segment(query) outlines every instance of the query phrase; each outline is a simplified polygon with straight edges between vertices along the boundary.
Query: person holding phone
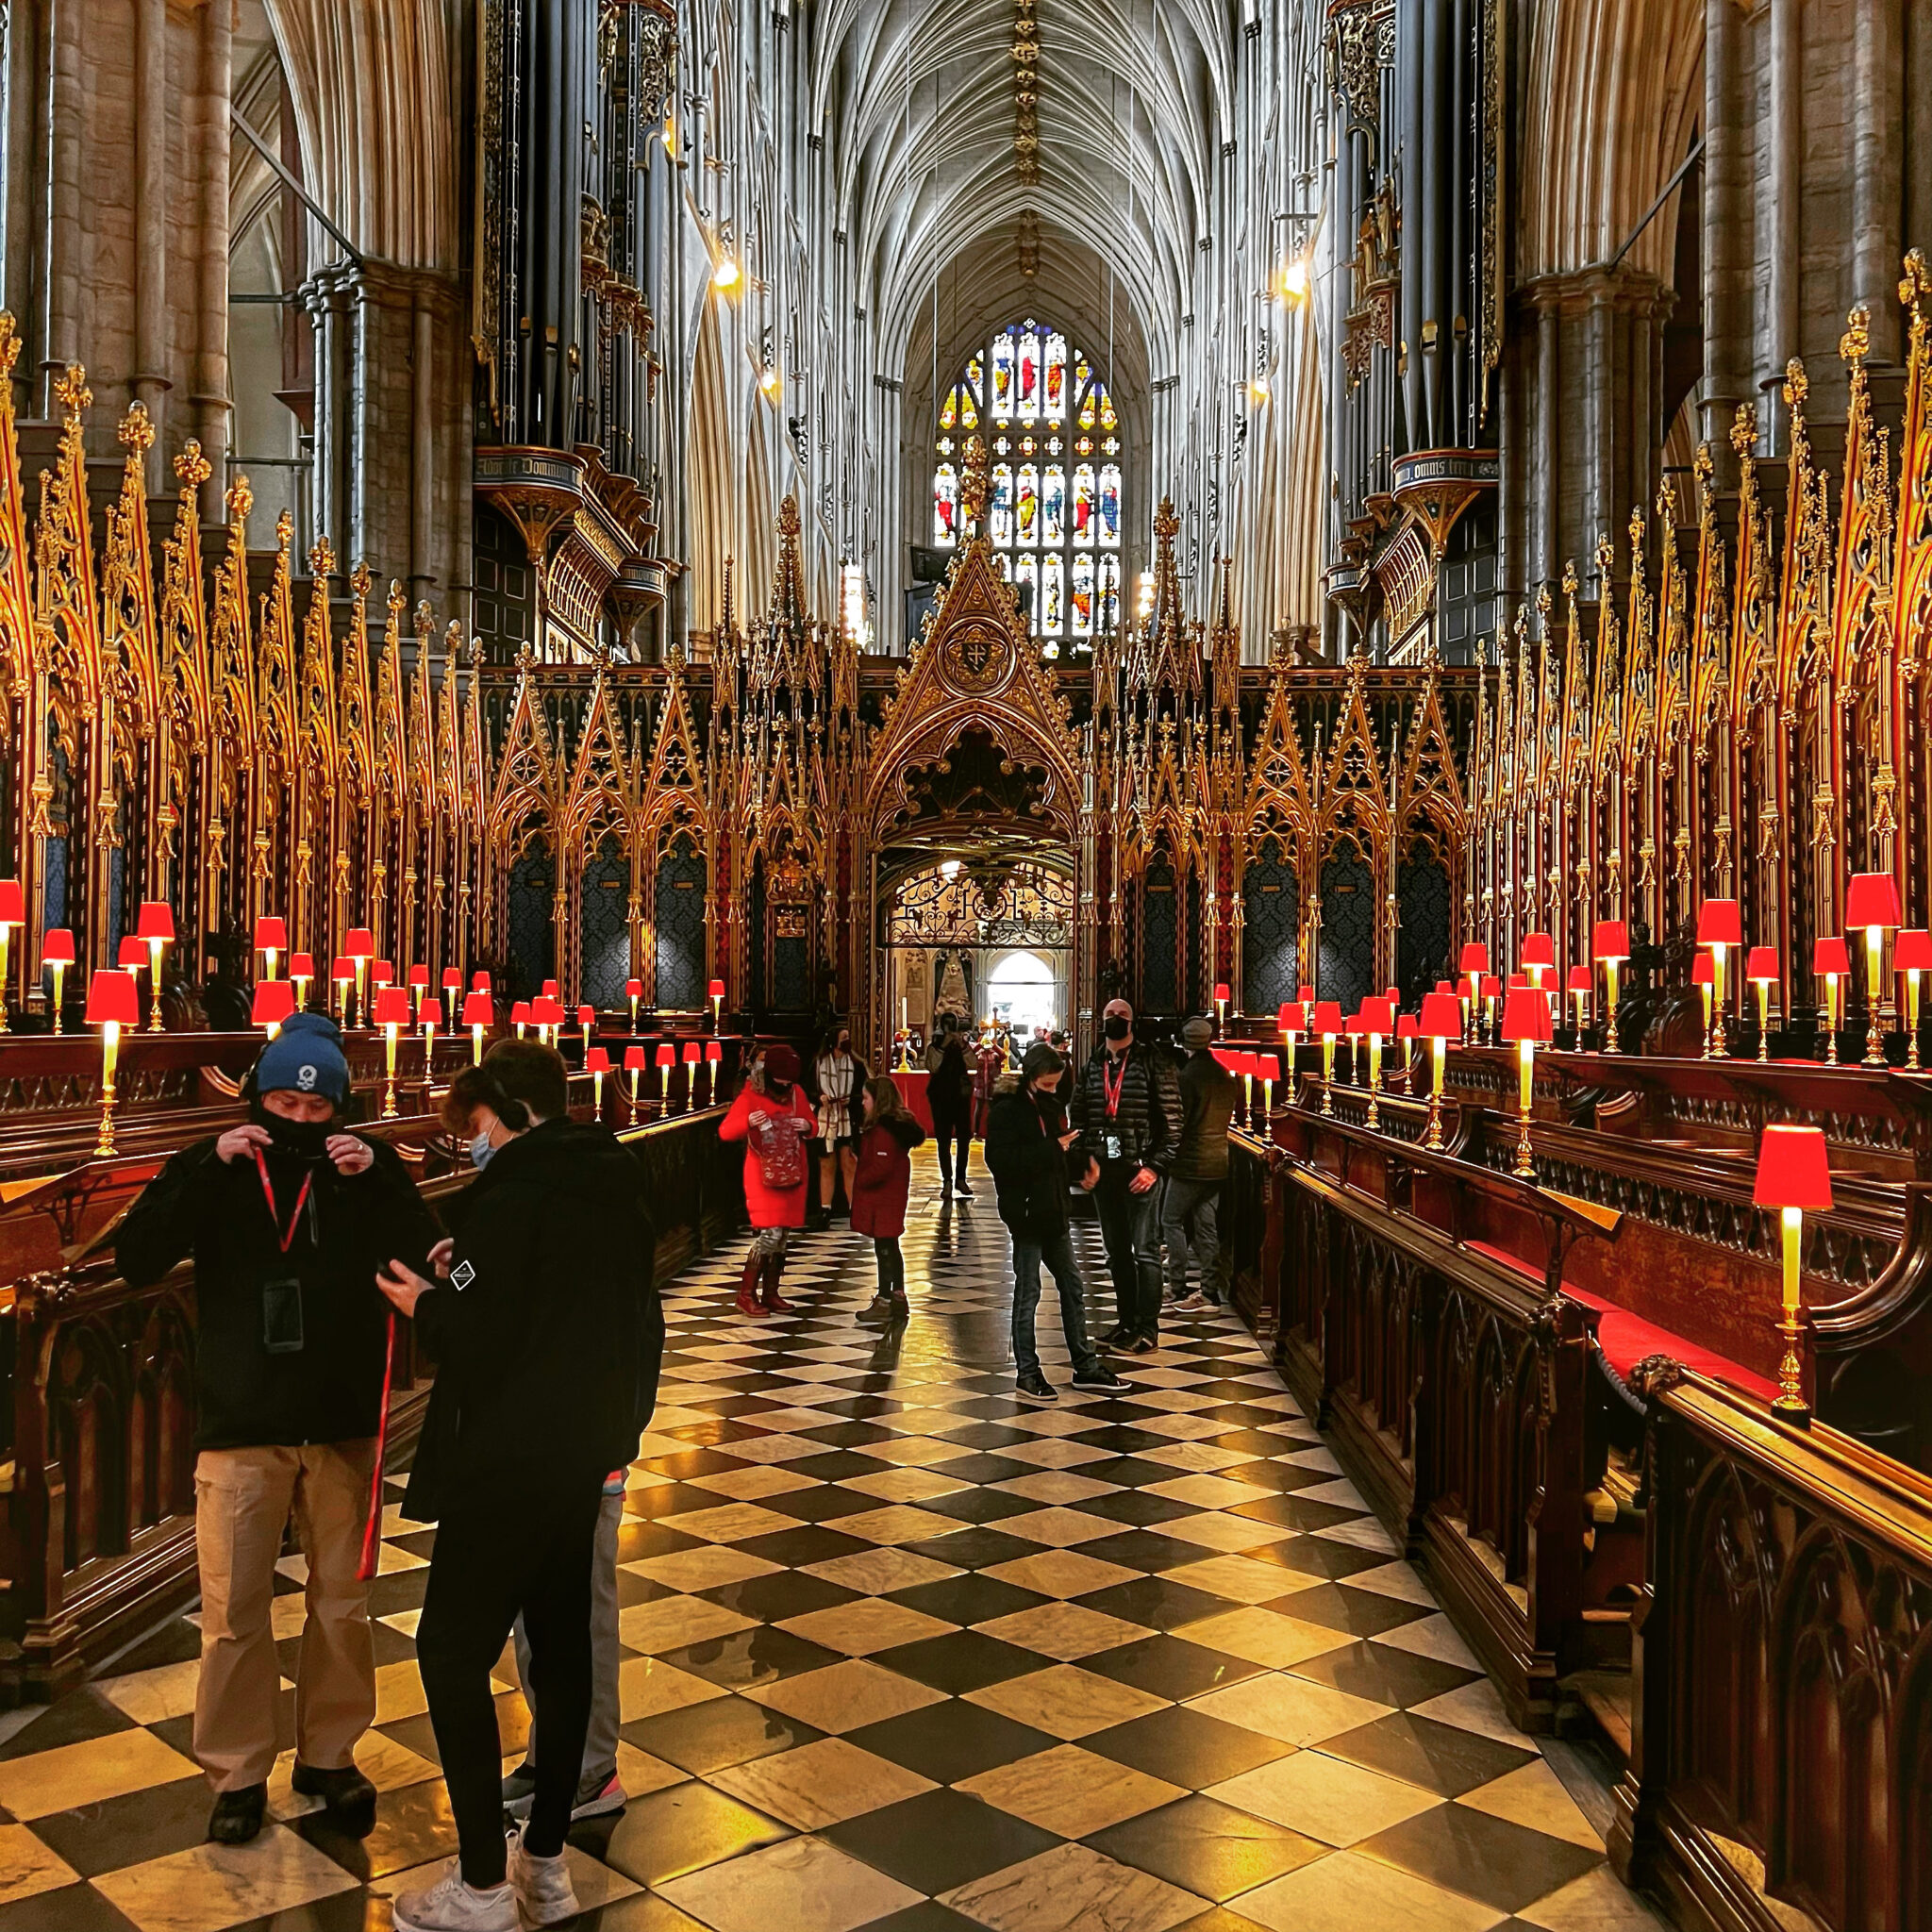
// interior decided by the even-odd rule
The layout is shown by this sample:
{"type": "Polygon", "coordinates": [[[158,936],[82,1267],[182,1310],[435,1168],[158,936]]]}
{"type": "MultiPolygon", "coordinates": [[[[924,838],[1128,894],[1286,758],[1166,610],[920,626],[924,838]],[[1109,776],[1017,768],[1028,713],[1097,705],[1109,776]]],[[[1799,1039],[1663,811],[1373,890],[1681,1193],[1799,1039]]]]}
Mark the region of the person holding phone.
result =
{"type": "Polygon", "coordinates": [[[1084,1303],[1084,1285],[1070,1237],[1068,1152],[1079,1140],[1079,1129],[1068,1127],[1058,1092],[1066,1063],[1053,1048],[1041,1041],[1027,1049],[1017,1074],[1003,1075],[997,1086],[989,1119],[985,1155],[995,1184],[998,1212],[1011,1233],[1015,1285],[1012,1316],[1012,1339],[1020,1399],[1038,1405],[1055,1402],[1058,1392],[1043,1374],[1036,1342],[1035,1313],[1041,1292],[1041,1265],[1051,1269],[1060,1304],[1062,1327],[1074,1369],[1073,1386],[1081,1392],[1117,1395],[1128,1392],[1129,1385],[1106,1365],[1089,1340],[1084,1303]]]}
{"type": "Polygon", "coordinates": [[[202,1605],[202,1652],[192,1746],[217,1794],[208,1836],[219,1843],[245,1843],[261,1830],[275,1757],[281,1671],[271,1622],[275,1569],[291,1515],[307,1564],[305,1620],[296,1675],[294,1790],[323,1800],[349,1830],[374,1826],[375,1789],[355,1764],[355,1747],[375,1717],[375,1662],[365,1582],[357,1576],[372,1495],[390,1325],[376,1271],[391,1255],[426,1259],[441,1232],[395,1152],[340,1124],[351,1092],[349,1070],[333,1020],[304,1011],[284,1022],[244,1084],[249,1120],[176,1153],[129,1209],[115,1237],[120,1271],[137,1288],[158,1280],[190,1254],[194,1260],[196,1552],[202,1605]]]}

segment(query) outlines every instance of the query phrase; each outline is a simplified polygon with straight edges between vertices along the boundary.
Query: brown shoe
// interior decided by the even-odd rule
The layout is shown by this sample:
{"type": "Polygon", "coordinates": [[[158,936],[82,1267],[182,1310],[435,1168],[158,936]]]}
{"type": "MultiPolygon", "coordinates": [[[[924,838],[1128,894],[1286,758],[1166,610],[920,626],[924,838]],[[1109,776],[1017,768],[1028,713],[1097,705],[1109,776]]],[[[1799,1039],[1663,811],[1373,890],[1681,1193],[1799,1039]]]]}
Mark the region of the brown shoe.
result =
{"type": "Polygon", "coordinates": [[[793,1305],[784,1299],[778,1290],[783,1263],[782,1257],[773,1257],[766,1262],[761,1274],[762,1305],[765,1311],[780,1313],[793,1312],[793,1305]]]}
{"type": "Polygon", "coordinates": [[[761,1312],[758,1297],[758,1284],[762,1269],[761,1257],[755,1253],[745,1261],[737,1295],[737,1309],[742,1316],[755,1317],[761,1312]]]}

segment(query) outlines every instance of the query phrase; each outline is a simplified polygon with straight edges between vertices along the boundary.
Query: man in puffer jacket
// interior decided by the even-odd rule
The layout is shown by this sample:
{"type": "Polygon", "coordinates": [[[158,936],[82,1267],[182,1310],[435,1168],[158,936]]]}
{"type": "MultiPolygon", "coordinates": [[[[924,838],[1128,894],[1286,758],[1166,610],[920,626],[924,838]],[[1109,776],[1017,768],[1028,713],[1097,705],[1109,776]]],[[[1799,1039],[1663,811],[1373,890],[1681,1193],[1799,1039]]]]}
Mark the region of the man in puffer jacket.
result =
{"type": "Polygon", "coordinates": [[[1181,1113],[1176,1070],[1172,1058],[1155,1045],[1135,1041],[1133,1009],[1124,999],[1114,999],[1104,1009],[1102,1044],[1083,1072],[1069,1112],[1091,1168],[1083,1184],[1093,1190],[1117,1299],[1119,1324],[1104,1340],[1105,1345],[1144,1354],[1157,1348],[1161,1283],[1158,1228],[1160,1184],[1178,1150],[1181,1113]]]}
{"type": "Polygon", "coordinates": [[[1040,1297],[1041,1262],[1051,1269],[1060,1302],[1062,1325],[1074,1368],[1073,1386],[1081,1392],[1126,1393],[1129,1386],[1104,1364],[1089,1341],[1084,1305],[1084,1286],[1071,1241],[1065,1150],[1078,1136],[1066,1125],[1058,1092],[1065,1063],[1054,1049],[1041,1042],[1028,1049],[1018,1074],[1003,1075],[995,1087],[988,1125],[986,1158],[996,1186],[999,1214],[1012,1234],[1014,1272],[1013,1339],[1020,1398],[1037,1404],[1052,1403],[1058,1394],[1042,1374],[1035,1340],[1035,1312],[1040,1297]]]}

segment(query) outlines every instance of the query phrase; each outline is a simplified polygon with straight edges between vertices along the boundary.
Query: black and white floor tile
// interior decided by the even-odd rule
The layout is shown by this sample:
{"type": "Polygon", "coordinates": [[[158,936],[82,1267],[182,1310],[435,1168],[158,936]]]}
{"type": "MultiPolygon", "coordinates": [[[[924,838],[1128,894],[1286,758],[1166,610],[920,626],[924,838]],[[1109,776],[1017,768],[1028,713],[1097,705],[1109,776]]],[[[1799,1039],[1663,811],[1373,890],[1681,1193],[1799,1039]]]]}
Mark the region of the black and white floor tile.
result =
{"type": "MultiPolygon", "coordinates": [[[[1605,1793],[1574,1753],[1517,1734],[1480,1669],[1244,1331],[1231,1317],[1174,1323],[1158,1354],[1122,1362],[1135,1393],[1029,1410],[1012,1397],[1008,1250],[982,1172],[973,1203],[942,1203],[926,1156],[906,1240],[912,1319],[885,1332],[857,1323],[873,1287],[870,1244],[841,1230],[805,1237],[785,1276],[796,1314],[746,1324],[731,1308],[741,1244],[697,1263],[667,1294],[669,1341],[660,1407],[631,1475],[621,1557],[625,1811],[574,1829],[575,1884],[593,1932],[1655,1932],[1659,1921],[1617,1885],[1604,1859],[1605,1793]]],[[[375,1595],[380,1707],[360,1758],[381,1792],[375,1833],[346,1840],[277,1777],[272,1827],[247,1848],[205,1843],[208,1793],[189,1754],[197,1638],[191,1618],[171,1624],[57,1706],[0,1719],[0,1932],[373,1932],[390,1924],[389,1899],[455,1848],[411,1640],[434,1535],[391,1512],[375,1595]]],[[[300,1557],[286,1558],[276,1627],[291,1671],[300,1625],[300,1557]]],[[[498,1702],[506,1754],[519,1752],[526,1715],[507,1657],[498,1702]]],[[[1109,1326],[1098,1241],[1081,1229],[1094,1325],[1109,1326]]],[[[1067,1378],[1052,1291],[1039,1322],[1049,1377],[1067,1378]]]]}

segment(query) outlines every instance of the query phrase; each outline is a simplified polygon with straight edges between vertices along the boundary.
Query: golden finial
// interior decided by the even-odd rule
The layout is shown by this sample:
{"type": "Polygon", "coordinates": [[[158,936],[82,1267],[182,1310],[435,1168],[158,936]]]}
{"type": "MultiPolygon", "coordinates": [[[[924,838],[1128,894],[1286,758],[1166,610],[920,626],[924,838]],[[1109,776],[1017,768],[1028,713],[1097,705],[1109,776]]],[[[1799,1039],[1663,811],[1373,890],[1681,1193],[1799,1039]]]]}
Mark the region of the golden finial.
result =
{"type": "Polygon", "coordinates": [[[435,626],[435,611],[427,600],[420,600],[414,612],[414,628],[419,639],[426,640],[433,635],[435,626]]]}
{"type": "Polygon", "coordinates": [[[289,550],[292,542],[293,525],[291,512],[286,507],[278,513],[275,527],[278,547],[285,552],[289,550]]]}
{"type": "Polygon", "coordinates": [[[969,523],[976,527],[985,514],[990,490],[990,470],[988,453],[982,439],[975,435],[969,439],[966,446],[961,494],[962,507],[969,523]]]}
{"type": "Polygon", "coordinates": [[[1714,462],[1708,441],[1700,441],[1693,455],[1693,473],[1701,495],[1708,490],[1714,472],[1714,462]]]}
{"type": "Polygon", "coordinates": [[[1754,455],[1757,438],[1756,412],[1754,408],[1748,401],[1738,404],[1730,435],[1730,441],[1735,454],[1742,460],[1754,455]]]}
{"type": "Polygon", "coordinates": [[[190,439],[174,460],[173,469],[177,480],[186,491],[197,491],[211,475],[212,470],[197,440],[190,439]]]}
{"type": "Polygon", "coordinates": [[[359,559],[353,568],[350,575],[350,586],[355,598],[359,602],[365,601],[373,584],[373,573],[366,559],[359,559]]]}
{"type": "MultiPolygon", "coordinates": [[[[1924,252],[1915,247],[1905,257],[1905,275],[1899,286],[1899,298],[1904,305],[1914,306],[1921,297],[1932,295],[1932,274],[1924,252]]],[[[0,317],[0,325],[10,324],[10,318],[0,317]]],[[[4,374],[7,364],[0,362],[0,374],[4,374]]],[[[0,343],[6,340],[4,332],[0,332],[0,343]]]]}
{"type": "Polygon", "coordinates": [[[1642,507],[1634,505],[1628,521],[1627,529],[1633,547],[1641,547],[1645,533],[1645,520],[1642,507]]]}
{"type": "Polygon", "coordinates": [[[788,492],[781,503],[777,522],[778,534],[782,537],[794,539],[799,536],[801,528],[800,511],[795,495],[788,492]]]}
{"type": "Polygon", "coordinates": [[[1870,349],[1870,310],[1862,302],[1849,310],[1847,330],[1840,340],[1839,353],[1841,359],[1856,370],[1861,366],[1870,349]]]}
{"type": "Polygon", "coordinates": [[[391,622],[399,627],[403,614],[407,608],[406,594],[399,580],[391,579],[387,595],[386,604],[391,622]]]}
{"type": "Polygon", "coordinates": [[[1566,599],[1574,599],[1579,587],[1579,581],[1574,558],[1566,560],[1560,583],[1560,588],[1566,599]]]}
{"type": "Polygon", "coordinates": [[[1594,550],[1594,554],[1600,584],[1608,584],[1614,558],[1613,542],[1607,531],[1602,531],[1599,535],[1594,550]]]}
{"type": "Polygon", "coordinates": [[[333,574],[335,560],[332,547],[325,538],[318,538],[308,556],[311,575],[318,580],[325,580],[333,574]]]}
{"type": "Polygon", "coordinates": [[[92,394],[87,386],[85,366],[76,362],[68,364],[54,380],[53,392],[61,407],[64,427],[79,427],[81,413],[92,404],[92,394]]]}
{"type": "Polygon", "coordinates": [[[155,441],[155,428],[143,403],[137,400],[130,407],[118,428],[118,439],[136,458],[144,457],[155,441]]]}
{"type": "Polygon", "coordinates": [[[1783,388],[1783,397],[1789,408],[1795,409],[1801,408],[1808,394],[1808,377],[1801,358],[1794,357],[1788,361],[1786,378],[1783,388]]]}
{"type": "Polygon", "coordinates": [[[19,353],[20,343],[15,319],[10,311],[0,310],[0,383],[9,378],[19,353]]]}
{"type": "Polygon", "coordinates": [[[1676,506],[1676,492],[1674,481],[1666,475],[1660,482],[1657,499],[1657,511],[1662,524],[1668,528],[1674,524],[1676,506]]]}
{"type": "Polygon", "coordinates": [[[246,475],[239,475],[226,491],[225,501],[232,522],[245,523],[252,510],[254,502],[252,489],[246,475]]]}

